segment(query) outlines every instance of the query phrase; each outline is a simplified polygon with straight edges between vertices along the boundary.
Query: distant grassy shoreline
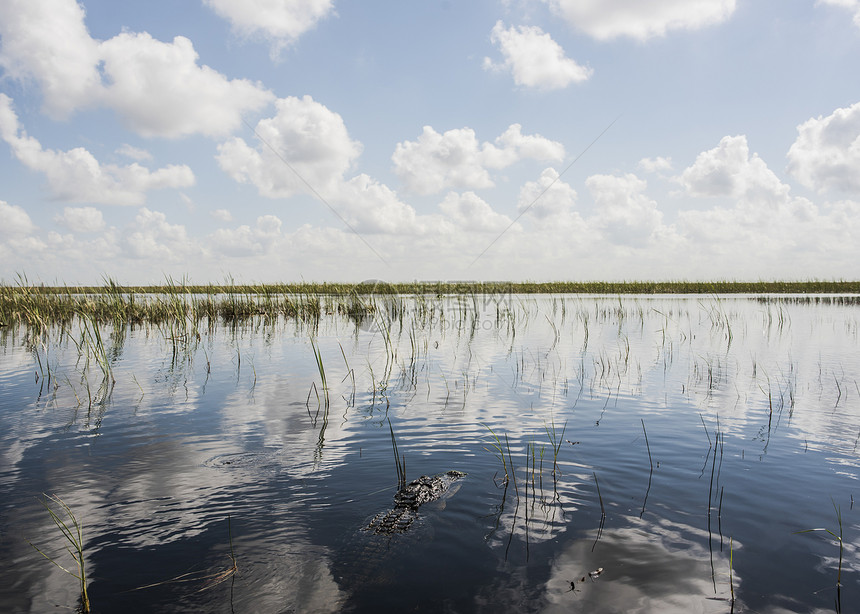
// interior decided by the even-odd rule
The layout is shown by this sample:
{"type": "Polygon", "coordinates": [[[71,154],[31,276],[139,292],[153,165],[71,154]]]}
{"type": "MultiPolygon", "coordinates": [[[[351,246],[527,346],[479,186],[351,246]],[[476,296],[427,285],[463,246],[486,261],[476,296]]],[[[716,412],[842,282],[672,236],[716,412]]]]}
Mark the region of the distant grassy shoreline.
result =
{"type": "Polygon", "coordinates": [[[43,330],[54,325],[67,325],[76,319],[120,327],[130,324],[165,324],[186,331],[208,322],[239,323],[255,318],[294,318],[316,321],[324,314],[338,313],[358,321],[383,311],[395,315],[403,310],[398,298],[413,296],[426,308],[428,298],[449,296],[462,297],[492,297],[495,302],[508,296],[537,294],[562,295],[728,295],[735,294],[776,295],[779,300],[808,301],[860,305],[860,281],[748,282],[582,282],[400,283],[369,282],[358,284],[319,283],[246,285],[228,284],[197,285],[174,281],[168,278],[163,286],[123,286],[110,279],[103,286],[70,286],[52,287],[22,283],[15,285],[0,284],[0,330],[17,323],[43,330]],[[837,297],[813,298],[823,294],[837,297]]]}
{"type": "Polygon", "coordinates": [[[161,285],[121,285],[112,281],[100,286],[52,286],[17,284],[0,284],[0,295],[27,293],[58,294],[91,294],[112,293],[135,294],[248,294],[310,296],[320,295],[339,296],[380,294],[389,295],[512,294],[779,294],[849,294],[860,293],[860,280],[810,281],[632,281],[610,282],[603,281],[565,282],[421,282],[389,283],[378,281],[355,283],[298,283],[234,284],[228,283],[196,284],[178,283],[171,281],[161,285]]]}

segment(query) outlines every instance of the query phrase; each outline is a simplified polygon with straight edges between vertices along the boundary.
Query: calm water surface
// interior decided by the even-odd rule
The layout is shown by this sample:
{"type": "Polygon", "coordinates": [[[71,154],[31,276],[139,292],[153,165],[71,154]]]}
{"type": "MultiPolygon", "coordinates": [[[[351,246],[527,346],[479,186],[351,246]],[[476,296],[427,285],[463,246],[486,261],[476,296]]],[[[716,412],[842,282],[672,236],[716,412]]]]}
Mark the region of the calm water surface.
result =
{"type": "Polygon", "coordinates": [[[788,302],[775,297],[679,297],[477,296],[388,300],[378,317],[359,322],[332,314],[315,323],[261,319],[239,326],[212,325],[181,331],[147,327],[102,331],[115,383],[111,388],[79,326],[38,335],[20,328],[0,328],[0,610],[7,612],[69,611],[78,606],[78,581],[44,559],[28,541],[66,565],[72,564],[58,530],[39,501],[43,493],[58,495],[83,524],[90,599],[94,612],[731,612],[815,612],[860,610],[858,443],[860,436],[860,307],[826,302],[788,302]],[[439,500],[420,507],[418,520],[403,535],[381,536],[362,530],[377,513],[393,508],[397,482],[392,430],[409,480],[454,469],[468,473],[439,500]],[[840,543],[827,532],[796,533],[813,527],[840,531],[844,534],[839,595],[840,543]],[[328,404],[313,347],[321,357],[328,389],[328,404]],[[239,571],[231,575],[231,542],[239,571]]]}

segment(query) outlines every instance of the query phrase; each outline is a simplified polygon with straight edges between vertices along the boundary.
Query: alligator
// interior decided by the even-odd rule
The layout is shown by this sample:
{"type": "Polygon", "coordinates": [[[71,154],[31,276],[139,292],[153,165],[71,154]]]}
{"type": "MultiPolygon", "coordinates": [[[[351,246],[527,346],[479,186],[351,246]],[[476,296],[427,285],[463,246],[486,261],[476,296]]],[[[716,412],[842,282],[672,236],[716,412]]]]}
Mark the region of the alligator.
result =
{"type": "Polygon", "coordinates": [[[394,496],[395,505],[393,509],[377,514],[364,529],[375,534],[390,535],[406,532],[415,520],[420,506],[438,499],[448,490],[452,483],[466,475],[465,473],[455,470],[428,477],[423,475],[402,487],[394,496]]]}
{"type": "MultiPolygon", "coordinates": [[[[332,565],[333,576],[349,597],[350,603],[360,603],[362,599],[375,599],[376,592],[396,581],[399,570],[397,563],[400,557],[410,554],[414,549],[428,546],[433,534],[432,526],[422,522],[416,522],[419,518],[419,508],[453,493],[459,485],[454,483],[467,474],[453,470],[432,476],[424,475],[401,487],[394,495],[394,507],[381,512],[360,527],[339,550],[332,565]]],[[[344,611],[351,609],[348,603],[344,611]]]]}

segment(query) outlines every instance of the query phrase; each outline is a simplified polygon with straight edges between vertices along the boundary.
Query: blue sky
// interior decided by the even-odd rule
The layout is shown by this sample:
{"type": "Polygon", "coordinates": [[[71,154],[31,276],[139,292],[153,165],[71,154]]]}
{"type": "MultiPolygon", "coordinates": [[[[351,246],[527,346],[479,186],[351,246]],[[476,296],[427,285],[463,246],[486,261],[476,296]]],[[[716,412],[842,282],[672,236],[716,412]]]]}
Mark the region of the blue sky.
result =
{"type": "Polygon", "coordinates": [[[156,283],[169,276],[205,283],[231,278],[245,282],[394,280],[857,279],[860,246],[860,0],[508,0],[393,2],[321,0],[155,0],[145,3],[61,0],[0,0],[0,280],[10,283],[19,274],[48,283],[97,283],[107,276],[125,283],[156,283]]]}

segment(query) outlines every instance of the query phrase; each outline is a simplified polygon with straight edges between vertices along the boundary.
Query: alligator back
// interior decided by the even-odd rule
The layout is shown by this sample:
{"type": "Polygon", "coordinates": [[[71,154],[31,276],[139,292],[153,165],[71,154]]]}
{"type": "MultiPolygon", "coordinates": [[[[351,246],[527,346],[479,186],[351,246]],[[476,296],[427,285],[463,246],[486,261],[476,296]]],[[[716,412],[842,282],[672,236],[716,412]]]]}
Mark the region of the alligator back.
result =
{"type": "Polygon", "coordinates": [[[445,473],[435,475],[431,477],[422,476],[403,487],[394,496],[395,505],[393,509],[377,514],[365,529],[376,534],[393,534],[406,532],[417,517],[418,508],[423,504],[437,500],[446,493],[453,482],[467,474],[459,471],[452,470],[445,473]]]}

